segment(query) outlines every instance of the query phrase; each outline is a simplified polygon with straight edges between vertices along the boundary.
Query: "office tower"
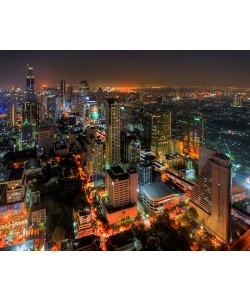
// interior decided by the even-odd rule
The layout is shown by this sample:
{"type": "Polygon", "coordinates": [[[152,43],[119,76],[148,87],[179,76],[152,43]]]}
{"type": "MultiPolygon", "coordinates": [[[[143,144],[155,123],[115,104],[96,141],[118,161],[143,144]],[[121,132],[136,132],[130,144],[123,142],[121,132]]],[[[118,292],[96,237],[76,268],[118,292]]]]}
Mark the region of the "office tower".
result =
{"type": "Polygon", "coordinates": [[[80,94],[85,96],[89,94],[90,89],[88,84],[86,80],[81,80],[79,85],[81,86],[79,86],[80,90],[80,94]]]}
{"type": "Polygon", "coordinates": [[[103,146],[103,142],[102,140],[97,138],[96,132],[96,128],[95,127],[91,127],[87,129],[87,139],[86,143],[87,143],[86,167],[87,173],[90,179],[93,180],[100,178],[103,175],[104,171],[104,167],[103,146]]]}
{"type": "Polygon", "coordinates": [[[118,99],[112,98],[111,98],[107,100],[107,101],[106,124],[106,161],[107,163],[110,167],[115,166],[120,164],[120,147],[121,149],[120,142],[120,105],[118,99]]]}
{"type": "Polygon", "coordinates": [[[53,148],[53,146],[55,142],[54,136],[55,130],[53,126],[40,126],[38,130],[38,147],[45,153],[49,153],[53,148]]]}
{"type": "Polygon", "coordinates": [[[204,158],[206,154],[208,159],[205,163],[193,188],[190,195],[191,205],[195,207],[198,213],[198,220],[203,223],[210,232],[223,242],[228,243],[229,241],[229,221],[231,202],[231,182],[232,178],[231,171],[231,163],[230,158],[220,152],[208,153],[205,154],[200,156],[204,158]]]}
{"type": "Polygon", "coordinates": [[[28,67],[28,75],[26,81],[26,97],[24,102],[23,113],[23,123],[28,123],[32,125],[33,129],[33,135],[35,135],[39,124],[39,106],[34,90],[35,81],[32,67],[28,67]]]}
{"type": "Polygon", "coordinates": [[[235,95],[233,99],[232,107],[233,106],[237,107],[241,107],[243,106],[244,96],[242,95],[235,95]]]}
{"type": "Polygon", "coordinates": [[[200,148],[199,146],[199,161],[198,170],[198,174],[200,174],[205,165],[206,161],[211,158],[212,158],[212,157],[216,152],[215,150],[209,149],[201,146],[200,148]]]}
{"type": "Polygon", "coordinates": [[[183,146],[183,153],[188,155],[192,157],[193,158],[198,159],[199,157],[199,148],[200,146],[204,146],[204,133],[205,123],[203,117],[199,115],[189,115],[186,119],[184,124],[183,133],[184,131],[183,146]]]}
{"type": "Polygon", "coordinates": [[[63,98],[65,98],[66,92],[65,80],[61,80],[60,83],[60,96],[63,98]]]}
{"type": "Polygon", "coordinates": [[[104,102],[101,104],[100,113],[100,117],[101,121],[105,121],[106,117],[106,113],[107,109],[106,106],[106,102],[104,102]]]}
{"type": "Polygon", "coordinates": [[[57,97],[55,100],[55,119],[56,121],[62,117],[62,99],[61,97],[57,97]]]}
{"type": "Polygon", "coordinates": [[[41,123],[45,124],[48,118],[48,113],[49,105],[48,107],[47,95],[41,95],[37,98],[39,99],[38,104],[39,102],[39,117],[40,123],[41,123]]]}
{"type": "Polygon", "coordinates": [[[97,101],[98,108],[100,109],[102,104],[104,100],[104,96],[103,91],[101,87],[99,87],[96,93],[97,101]]]}
{"type": "Polygon", "coordinates": [[[33,72],[33,68],[28,66],[28,70],[27,68],[28,74],[26,80],[26,100],[29,101],[34,101],[35,99],[35,95],[34,91],[35,81],[33,72]]]}
{"type": "Polygon", "coordinates": [[[173,151],[173,143],[171,140],[171,112],[167,112],[167,113],[163,112],[165,113],[158,113],[153,115],[152,118],[152,137],[151,135],[152,140],[151,143],[152,147],[152,151],[156,154],[157,158],[159,158],[163,159],[165,154],[171,154],[173,151]]]}
{"type": "Polygon", "coordinates": [[[141,161],[137,163],[138,180],[138,184],[139,194],[143,193],[142,192],[142,189],[144,185],[148,184],[153,182],[153,178],[152,173],[153,175],[155,156],[150,156],[145,157],[144,161],[141,161]]]}
{"type": "Polygon", "coordinates": [[[135,139],[133,139],[128,146],[128,161],[130,165],[136,165],[136,163],[140,161],[141,143],[137,138],[135,139]]]}
{"type": "Polygon", "coordinates": [[[129,168],[127,172],[129,175],[129,196],[130,202],[135,203],[139,202],[138,201],[138,174],[135,168],[131,167],[133,168],[129,168]]]}
{"type": "Polygon", "coordinates": [[[26,123],[22,125],[21,133],[22,147],[24,149],[26,149],[32,146],[32,139],[33,141],[32,136],[33,132],[32,125],[28,123],[26,123]]]}
{"type": "Polygon", "coordinates": [[[18,119],[17,108],[17,104],[10,103],[7,107],[7,126],[11,127],[19,125],[18,124],[18,119]]]}
{"type": "Polygon", "coordinates": [[[110,204],[115,208],[126,206],[130,203],[136,203],[138,199],[136,191],[137,189],[138,175],[135,170],[130,170],[126,174],[120,166],[114,166],[106,171],[105,182],[105,186],[110,200],[110,204]]]}
{"type": "Polygon", "coordinates": [[[74,96],[74,91],[73,86],[69,86],[67,90],[67,97],[68,99],[72,99],[74,96]]]}
{"type": "Polygon", "coordinates": [[[60,90],[59,95],[61,98],[61,110],[63,111],[65,110],[66,94],[66,89],[65,80],[61,80],[60,83],[60,90]]]}
{"type": "Polygon", "coordinates": [[[142,150],[147,151],[151,151],[152,130],[152,115],[148,113],[146,113],[139,117],[139,118],[141,121],[143,128],[141,139],[141,146],[142,150]]]}

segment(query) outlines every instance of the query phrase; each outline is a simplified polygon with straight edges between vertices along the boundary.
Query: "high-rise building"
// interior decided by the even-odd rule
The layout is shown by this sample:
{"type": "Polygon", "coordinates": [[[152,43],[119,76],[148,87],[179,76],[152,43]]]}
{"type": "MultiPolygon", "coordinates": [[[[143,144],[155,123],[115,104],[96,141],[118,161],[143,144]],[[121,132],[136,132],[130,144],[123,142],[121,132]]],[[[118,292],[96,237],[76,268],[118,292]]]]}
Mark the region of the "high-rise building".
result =
{"type": "Polygon", "coordinates": [[[129,145],[128,146],[128,161],[130,165],[136,165],[136,163],[140,161],[140,160],[141,142],[137,139],[133,139],[129,145]]]}
{"type": "Polygon", "coordinates": [[[121,207],[121,208],[131,203],[136,203],[138,199],[137,189],[138,179],[138,175],[135,171],[129,170],[127,174],[120,166],[115,166],[110,168],[110,169],[106,171],[105,186],[106,186],[107,194],[109,195],[110,203],[114,208],[121,207]]]}
{"type": "Polygon", "coordinates": [[[96,128],[95,127],[91,127],[87,129],[87,152],[86,167],[87,173],[91,180],[94,180],[99,178],[103,175],[104,171],[104,167],[103,146],[103,142],[102,140],[97,138],[96,132],[96,128]]]}
{"type": "Polygon", "coordinates": [[[141,116],[140,117],[140,118],[143,128],[141,139],[141,146],[142,150],[147,151],[151,151],[152,130],[152,115],[148,113],[146,113],[141,116]]]}
{"type": "Polygon", "coordinates": [[[183,141],[183,152],[193,158],[198,159],[199,157],[199,148],[200,146],[204,146],[204,136],[205,122],[202,116],[198,115],[189,115],[185,121],[183,130],[184,134],[183,141]]]}
{"type": "Polygon", "coordinates": [[[108,104],[107,106],[106,121],[106,161],[109,167],[120,165],[120,147],[121,149],[120,142],[120,105],[118,99],[114,98],[111,98],[107,100],[108,104]]]}
{"type": "Polygon", "coordinates": [[[162,158],[167,154],[171,154],[173,151],[173,143],[171,140],[171,112],[165,112],[161,113],[153,114],[152,119],[152,137],[151,135],[152,141],[151,139],[152,150],[156,155],[158,158],[162,158]]]}
{"type": "Polygon", "coordinates": [[[18,125],[18,121],[17,108],[17,104],[15,103],[10,103],[7,108],[7,126],[11,127],[16,126],[18,125]]]}
{"type": "Polygon", "coordinates": [[[242,107],[243,105],[244,100],[244,96],[242,95],[235,95],[233,99],[232,107],[233,106],[238,107],[242,107]]]}
{"type": "Polygon", "coordinates": [[[66,94],[66,91],[65,80],[61,80],[60,83],[60,96],[64,98],[66,94]]]}
{"type": "Polygon", "coordinates": [[[32,125],[28,123],[26,123],[22,125],[21,134],[22,146],[24,149],[28,148],[32,146],[32,132],[33,134],[32,129],[32,125]]]}
{"type": "Polygon", "coordinates": [[[147,156],[144,160],[137,163],[138,181],[138,189],[140,194],[142,193],[142,189],[145,185],[153,182],[153,174],[154,166],[155,156],[147,156]]]}
{"type": "Polygon", "coordinates": [[[231,199],[231,183],[232,179],[231,170],[231,162],[229,157],[219,152],[213,152],[205,153],[200,155],[203,159],[203,163],[204,165],[192,190],[190,195],[191,205],[195,207],[198,213],[198,218],[210,232],[223,242],[228,243],[229,241],[229,231],[231,199]],[[205,155],[208,158],[204,164],[205,155]]]}
{"type": "Polygon", "coordinates": [[[32,125],[33,129],[33,134],[35,134],[38,128],[39,122],[39,106],[34,90],[35,81],[32,67],[28,67],[28,75],[26,81],[26,97],[24,102],[23,113],[23,123],[28,123],[32,125]]]}
{"type": "Polygon", "coordinates": [[[74,90],[73,86],[69,86],[67,90],[67,97],[68,99],[72,99],[74,96],[74,90]]]}
{"type": "Polygon", "coordinates": [[[54,136],[55,130],[53,126],[40,126],[38,130],[38,147],[45,153],[49,153],[50,150],[52,150],[55,142],[54,136]]]}
{"type": "Polygon", "coordinates": [[[99,87],[96,94],[97,100],[97,104],[99,109],[100,109],[102,104],[104,100],[104,96],[103,91],[101,87],[99,87]]]}
{"type": "Polygon", "coordinates": [[[63,111],[65,110],[66,94],[66,89],[65,80],[61,80],[60,83],[60,91],[59,95],[61,98],[61,110],[63,111]]]}
{"type": "Polygon", "coordinates": [[[81,80],[80,83],[80,87],[79,85],[80,90],[80,94],[84,95],[88,95],[90,90],[88,83],[86,80],[81,80]]]}
{"type": "Polygon", "coordinates": [[[34,101],[35,99],[35,90],[34,92],[35,81],[34,77],[33,68],[28,66],[28,70],[27,68],[28,74],[26,80],[26,100],[29,101],[34,101]]]}

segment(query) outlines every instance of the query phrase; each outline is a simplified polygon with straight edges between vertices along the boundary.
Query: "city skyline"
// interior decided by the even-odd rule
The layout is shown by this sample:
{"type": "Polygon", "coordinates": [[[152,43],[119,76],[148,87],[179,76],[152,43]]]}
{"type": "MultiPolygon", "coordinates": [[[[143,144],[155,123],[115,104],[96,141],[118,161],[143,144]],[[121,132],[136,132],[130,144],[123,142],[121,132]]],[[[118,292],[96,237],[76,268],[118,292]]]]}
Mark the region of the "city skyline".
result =
{"type": "Polygon", "coordinates": [[[194,50],[184,51],[176,50],[153,50],[149,51],[141,50],[131,50],[127,51],[119,50],[86,50],[74,51],[54,50],[38,51],[27,50],[20,51],[0,51],[0,62],[1,66],[0,75],[0,85],[9,85],[24,86],[23,76],[26,72],[26,67],[28,64],[34,68],[36,75],[36,87],[44,85],[58,84],[62,79],[71,84],[76,83],[83,79],[87,79],[90,85],[153,85],[172,86],[231,87],[246,88],[250,87],[250,74],[248,70],[250,66],[250,51],[228,51],[218,50],[214,51],[194,50]]]}
{"type": "MultiPolygon", "coordinates": [[[[71,85],[63,75],[55,86],[47,85],[40,89],[38,83],[40,70],[30,63],[26,65],[26,73],[23,77],[27,87],[15,88],[11,85],[0,89],[0,124],[1,128],[0,141],[0,251],[81,251],[85,250],[104,251],[143,250],[147,251],[230,250],[234,247],[241,250],[250,248],[249,232],[250,228],[250,162],[249,157],[250,91],[246,89],[196,88],[171,88],[155,85],[136,88],[123,86],[114,88],[95,86],[89,82],[89,76],[80,77],[75,67],[72,74],[79,77],[78,84],[71,85]]],[[[126,57],[135,58],[129,51],[126,57]]],[[[126,74],[128,79],[132,78],[132,74],[126,74]]],[[[148,61],[144,55],[145,66],[148,61]]],[[[158,74],[153,68],[152,74],[158,74]]]]}

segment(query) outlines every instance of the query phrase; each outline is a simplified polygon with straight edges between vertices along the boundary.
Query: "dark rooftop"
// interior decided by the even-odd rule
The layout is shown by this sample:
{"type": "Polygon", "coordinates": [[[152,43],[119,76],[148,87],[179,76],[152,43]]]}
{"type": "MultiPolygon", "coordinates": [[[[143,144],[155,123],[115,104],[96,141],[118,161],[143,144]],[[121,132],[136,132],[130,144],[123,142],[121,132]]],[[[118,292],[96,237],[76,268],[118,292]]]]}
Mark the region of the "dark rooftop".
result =
{"type": "Polygon", "coordinates": [[[110,98],[106,100],[108,101],[107,102],[110,104],[112,104],[116,102],[116,101],[119,102],[117,98],[110,98]]]}
{"type": "Polygon", "coordinates": [[[216,154],[215,152],[215,156],[224,160],[230,160],[230,158],[226,155],[220,152],[217,152],[216,154]]]}
{"type": "Polygon", "coordinates": [[[9,181],[20,180],[22,177],[24,170],[24,168],[18,168],[16,169],[12,169],[10,176],[8,180],[9,181]]]}
{"type": "Polygon", "coordinates": [[[115,166],[113,167],[112,167],[108,170],[107,171],[108,174],[113,181],[119,181],[128,179],[129,177],[128,173],[125,173],[123,169],[119,166],[115,166]]]}
{"type": "Polygon", "coordinates": [[[99,246],[100,244],[100,237],[93,234],[92,234],[79,239],[76,239],[73,246],[73,251],[78,251],[82,249],[83,250],[88,247],[90,246],[91,247],[92,245],[94,249],[94,245],[95,241],[99,241],[99,246]]]}
{"type": "Polygon", "coordinates": [[[114,248],[119,248],[117,249],[124,247],[133,243],[135,237],[131,229],[117,234],[115,235],[110,236],[110,238],[109,238],[111,243],[114,248]]]}
{"type": "Polygon", "coordinates": [[[49,130],[51,126],[49,125],[43,125],[45,126],[40,126],[38,130],[38,131],[42,131],[49,130]]]}

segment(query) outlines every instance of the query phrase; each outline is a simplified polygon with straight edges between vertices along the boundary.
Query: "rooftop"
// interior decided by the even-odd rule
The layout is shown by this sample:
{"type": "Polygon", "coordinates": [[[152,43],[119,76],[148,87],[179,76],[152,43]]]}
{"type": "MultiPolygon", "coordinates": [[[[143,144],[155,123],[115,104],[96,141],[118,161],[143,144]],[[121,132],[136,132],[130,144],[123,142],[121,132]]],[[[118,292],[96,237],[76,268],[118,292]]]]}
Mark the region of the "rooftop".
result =
{"type": "Polygon", "coordinates": [[[110,236],[110,240],[113,247],[116,248],[122,248],[128,245],[131,245],[134,241],[135,236],[134,235],[131,229],[117,234],[115,235],[110,236]]]}
{"type": "Polygon", "coordinates": [[[50,130],[51,126],[49,125],[43,125],[45,126],[40,126],[38,130],[39,131],[45,131],[50,130]]]}
{"type": "Polygon", "coordinates": [[[76,239],[73,246],[73,251],[85,250],[86,248],[94,246],[95,241],[99,241],[99,246],[100,244],[100,237],[93,234],[92,234],[79,239],[76,239]]]}
{"type": "Polygon", "coordinates": [[[219,158],[224,160],[228,160],[229,162],[230,158],[228,156],[220,152],[218,152],[213,155],[219,158]]]}
{"type": "Polygon", "coordinates": [[[107,169],[107,172],[110,178],[114,181],[119,181],[128,179],[129,177],[128,173],[125,173],[123,169],[119,166],[113,166],[115,167],[111,167],[108,171],[107,169]]]}
{"type": "Polygon", "coordinates": [[[24,168],[18,168],[16,169],[12,169],[10,176],[8,180],[9,181],[20,180],[22,177],[24,172],[24,168]]]}
{"type": "Polygon", "coordinates": [[[155,199],[162,198],[166,196],[172,195],[177,193],[177,191],[175,190],[170,186],[161,181],[160,182],[156,182],[145,185],[143,188],[144,193],[146,193],[151,199],[155,199]]]}

